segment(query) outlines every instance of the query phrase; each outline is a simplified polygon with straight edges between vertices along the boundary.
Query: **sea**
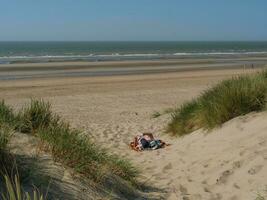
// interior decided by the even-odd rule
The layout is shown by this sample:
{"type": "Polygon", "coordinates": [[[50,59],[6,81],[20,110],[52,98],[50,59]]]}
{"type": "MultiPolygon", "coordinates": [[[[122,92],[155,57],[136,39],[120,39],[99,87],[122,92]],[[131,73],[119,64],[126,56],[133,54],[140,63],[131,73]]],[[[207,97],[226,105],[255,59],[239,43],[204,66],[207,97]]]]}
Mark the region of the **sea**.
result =
{"type": "Polygon", "coordinates": [[[240,42],[235,41],[229,42],[196,42],[198,41],[190,42],[189,41],[183,42],[170,41],[168,42],[92,42],[39,42],[0,42],[0,64],[31,62],[46,62],[69,61],[108,61],[131,60],[146,60],[190,58],[196,58],[240,56],[246,56],[250,55],[255,56],[267,56],[267,41],[261,42],[260,41],[254,42],[240,42]]]}

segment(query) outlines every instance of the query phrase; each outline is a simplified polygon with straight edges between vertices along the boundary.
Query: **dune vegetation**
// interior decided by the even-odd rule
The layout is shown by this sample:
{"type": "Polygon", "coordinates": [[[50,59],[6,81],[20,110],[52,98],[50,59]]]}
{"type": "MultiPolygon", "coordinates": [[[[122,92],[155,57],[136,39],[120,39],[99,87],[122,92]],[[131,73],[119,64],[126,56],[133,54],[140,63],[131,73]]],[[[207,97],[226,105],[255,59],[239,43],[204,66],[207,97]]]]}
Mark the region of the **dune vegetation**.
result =
{"type": "Polygon", "coordinates": [[[247,75],[241,75],[222,81],[213,87],[205,91],[198,97],[187,102],[172,112],[172,119],[168,125],[167,130],[171,135],[182,136],[200,128],[211,129],[221,125],[225,122],[240,115],[244,115],[250,112],[263,110],[266,108],[267,90],[267,72],[265,71],[260,73],[247,75]]]}
{"type": "MultiPolygon", "coordinates": [[[[51,111],[51,105],[41,100],[31,100],[30,104],[25,106],[19,112],[15,113],[12,108],[6,105],[3,100],[0,104],[0,150],[1,164],[0,173],[5,171],[10,163],[6,163],[2,162],[6,153],[7,144],[12,131],[32,135],[40,139],[46,151],[52,155],[55,161],[59,162],[64,166],[70,168],[76,173],[81,175],[85,178],[97,184],[103,183],[113,177],[117,177],[133,186],[137,185],[136,179],[138,172],[129,161],[110,154],[105,150],[95,144],[78,129],[71,128],[70,124],[61,119],[61,117],[51,111]]],[[[6,183],[7,189],[10,190],[19,186],[13,181],[2,175],[2,182],[6,183]],[[8,187],[10,182],[14,182],[15,184],[11,184],[13,188],[8,187]]],[[[19,181],[16,177],[15,181],[19,181]]]]}
{"type": "Polygon", "coordinates": [[[14,116],[11,108],[5,105],[3,101],[0,104],[0,176],[0,187],[1,185],[0,194],[0,199],[7,200],[41,200],[45,198],[37,192],[36,188],[33,187],[31,195],[29,192],[25,192],[21,186],[20,181],[18,175],[12,172],[11,166],[14,165],[15,159],[9,152],[7,149],[7,145],[13,132],[12,128],[15,116],[14,116]],[[14,177],[11,177],[13,173],[15,174],[14,177]]]}
{"type": "Polygon", "coordinates": [[[41,194],[40,194],[38,190],[35,188],[33,188],[31,193],[27,192],[24,191],[20,183],[19,177],[16,174],[12,180],[8,175],[4,175],[4,188],[5,192],[2,193],[0,197],[4,200],[43,200],[46,198],[41,194]]]}
{"type": "Polygon", "coordinates": [[[12,111],[10,107],[6,106],[3,101],[1,102],[0,103],[0,174],[1,172],[3,173],[10,159],[9,155],[6,149],[8,143],[12,133],[12,127],[9,125],[13,123],[12,119],[13,119],[12,111]]]}

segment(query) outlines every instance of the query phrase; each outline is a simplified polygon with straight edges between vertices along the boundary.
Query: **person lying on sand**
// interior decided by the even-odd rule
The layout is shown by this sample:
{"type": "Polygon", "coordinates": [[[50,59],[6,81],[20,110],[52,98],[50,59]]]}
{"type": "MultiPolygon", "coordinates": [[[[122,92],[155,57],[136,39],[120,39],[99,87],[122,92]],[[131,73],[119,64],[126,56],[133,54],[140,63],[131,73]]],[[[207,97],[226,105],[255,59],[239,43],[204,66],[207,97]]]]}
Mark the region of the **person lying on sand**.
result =
{"type": "Polygon", "coordinates": [[[149,149],[154,150],[160,148],[162,148],[166,146],[166,143],[161,140],[155,139],[152,133],[143,133],[142,135],[136,136],[132,142],[131,141],[130,146],[133,150],[140,151],[147,150],[149,149]]]}

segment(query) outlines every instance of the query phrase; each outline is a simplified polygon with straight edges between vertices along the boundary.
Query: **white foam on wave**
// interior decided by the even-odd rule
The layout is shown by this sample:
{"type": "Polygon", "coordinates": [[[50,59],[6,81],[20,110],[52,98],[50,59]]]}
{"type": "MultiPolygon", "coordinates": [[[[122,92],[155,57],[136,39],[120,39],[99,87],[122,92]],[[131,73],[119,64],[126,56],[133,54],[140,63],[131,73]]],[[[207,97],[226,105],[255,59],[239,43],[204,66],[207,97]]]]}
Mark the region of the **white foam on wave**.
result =
{"type": "Polygon", "coordinates": [[[254,55],[259,54],[257,55],[263,54],[267,54],[267,51],[257,52],[243,52],[245,51],[239,52],[235,52],[231,51],[233,52],[188,52],[168,53],[164,53],[160,54],[154,53],[150,53],[122,54],[118,53],[108,54],[98,54],[78,55],[31,55],[25,56],[27,55],[11,56],[0,56],[0,61],[24,60],[39,59],[86,59],[103,58],[107,58],[114,57],[112,58],[121,57],[161,57],[184,56],[190,56],[221,55],[254,55]]]}
{"type": "Polygon", "coordinates": [[[179,56],[188,56],[193,55],[191,56],[198,55],[243,55],[258,54],[267,54],[267,52],[195,52],[191,53],[175,53],[172,55],[179,56]]]}
{"type": "Polygon", "coordinates": [[[38,58],[40,59],[45,58],[43,59],[48,58],[82,58],[93,57],[94,55],[95,54],[91,54],[89,55],[48,55],[38,56],[40,55],[32,56],[0,56],[0,59],[38,59],[38,58]]]}
{"type": "Polygon", "coordinates": [[[157,54],[150,53],[146,54],[124,54],[121,56],[130,57],[138,57],[153,56],[168,55],[170,54],[157,54]]]}

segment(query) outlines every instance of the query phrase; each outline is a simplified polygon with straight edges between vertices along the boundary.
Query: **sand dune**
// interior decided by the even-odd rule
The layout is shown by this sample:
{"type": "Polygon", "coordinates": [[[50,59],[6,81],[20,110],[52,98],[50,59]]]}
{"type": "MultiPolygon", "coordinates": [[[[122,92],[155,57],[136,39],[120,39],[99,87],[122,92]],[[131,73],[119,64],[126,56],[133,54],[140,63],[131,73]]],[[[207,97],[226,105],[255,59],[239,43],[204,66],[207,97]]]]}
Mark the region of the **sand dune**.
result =
{"type": "Polygon", "coordinates": [[[0,95],[6,99],[8,103],[20,107],[32,97],[43,98],[51,102],[55,111],[71,122],[72,126],[82,128],[86,134],[102,146],[117,154],[130,159],[141,171],[140,181],[159,189],[146,191],[150,197],[161,199],[191,199],[226,199],[239,200],[254,199],[257,191],[261,191],[265,188],[267,177],[267,150],[266,145],[267,137],[266,128],[267,113],[255,113],[232,120],[221,127],[208,133],[200,130],[182,138],[173,138],[163,133],[170,117],[167,113],[155,119],[150,116],[156,111],[162,111],[180,104],[198,95],[205,89],[225,78],[237,74],[251,72],[247,70],[227,70],[206,70],[187,72],[132,76],[80,78],[45,79],[39,80],[1,81],[0,95]],[[172,145],[164,149],[138,153],[129,149],[128,144],[135,135],[147,131],[152,132],[172,145]]]}
{"type": "Polygon", "coordinates": [[[228,122],[221,127],[208,133],[201,130],[179,139],[172,139],[165,137],[172,145],[165,149],[156,151],[139,153],[134,162],[141,163],[145,170],[144,173],[148,181],[160,187],[164,187],[168,195],[166,194],[167,199],[238,199],[242,200],[247,199],[255,199],[257,192],[262,192],[265,190],[267,177],[267,149],[266,145],[267,139],[267,126],[266,122],[267,118],[267,113],[256,113],[238,118],[228,122]]]}

